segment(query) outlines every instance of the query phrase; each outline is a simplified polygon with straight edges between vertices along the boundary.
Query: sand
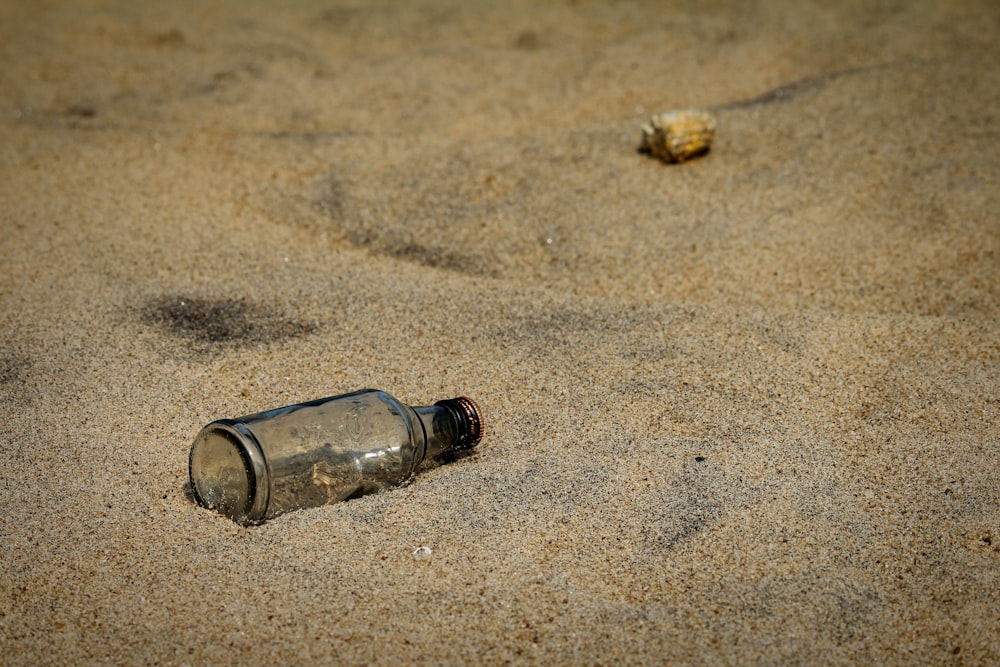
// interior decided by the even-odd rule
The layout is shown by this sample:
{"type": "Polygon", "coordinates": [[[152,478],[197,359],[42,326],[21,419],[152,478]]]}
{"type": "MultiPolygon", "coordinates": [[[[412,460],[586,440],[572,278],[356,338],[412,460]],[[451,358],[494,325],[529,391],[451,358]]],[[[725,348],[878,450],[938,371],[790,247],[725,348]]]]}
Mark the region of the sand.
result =
{"type": "Polygon", "coordinates": [[[919,664],[996,664],[1000,659],[1000,141],[1000,11],[995,3],[480,3],[196,2],[107,2],[0,4],[0,397],[6,413],[0,429],[0,661],[6,664],[919,664]],[[245,527],[195,505],[186,484],[188,447],[208,421],[363,388],[379,387],[414,405],[467,394],[485,411],[487,433],[473,456],[425,469],[406,487],[245,527]],[[719,124],[712,152],[679,166],[637,154],[641,125],[652,113],[693,107],[712,110],[719,124]]]}

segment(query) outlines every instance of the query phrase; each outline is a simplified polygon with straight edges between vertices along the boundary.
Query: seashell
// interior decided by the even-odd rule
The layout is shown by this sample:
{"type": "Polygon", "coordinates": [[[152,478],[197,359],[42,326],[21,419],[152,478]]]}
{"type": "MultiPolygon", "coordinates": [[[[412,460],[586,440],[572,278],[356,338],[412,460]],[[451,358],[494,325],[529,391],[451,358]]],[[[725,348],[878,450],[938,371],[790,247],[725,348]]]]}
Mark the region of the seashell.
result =
{"type": "Polygon", "coordinates": [[[669,163],[679,163],[691,158],[699,156],[709,151],[713,140],[716,127],[716,119],[708,111],[693,109],[692,110],[674,111],[653,115],[647,123],[642,126],[642,138],[639,151],[651,154],[669,163]]]}

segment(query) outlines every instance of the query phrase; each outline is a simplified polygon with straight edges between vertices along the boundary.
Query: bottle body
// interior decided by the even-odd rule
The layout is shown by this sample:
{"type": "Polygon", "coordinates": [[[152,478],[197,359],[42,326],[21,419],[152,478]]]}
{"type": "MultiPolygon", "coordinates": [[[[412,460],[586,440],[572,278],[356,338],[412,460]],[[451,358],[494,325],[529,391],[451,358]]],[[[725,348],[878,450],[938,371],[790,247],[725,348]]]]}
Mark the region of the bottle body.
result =
{"type": "Polygon", "coordinates": [[[240,523],[258,523],[288,511],[319,506],[386,489],[406,482],[424,459],[450,449],[474,445],[482,430],[478,409],[470,399],[450,399],[426,408],[412,408],[380,390],[366,390],[253,414],[233,420],[218,420],[204,427],[195,439],[189,459],[192,488],[199,503],[225,514],[240,523]]]}

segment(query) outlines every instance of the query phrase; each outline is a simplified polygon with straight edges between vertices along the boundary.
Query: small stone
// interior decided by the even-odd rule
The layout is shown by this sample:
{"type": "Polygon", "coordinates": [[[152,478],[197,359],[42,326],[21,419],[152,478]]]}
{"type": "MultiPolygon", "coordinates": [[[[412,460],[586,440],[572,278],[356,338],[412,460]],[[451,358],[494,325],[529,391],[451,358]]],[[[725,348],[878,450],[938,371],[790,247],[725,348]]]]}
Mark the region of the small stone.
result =
{"type": "Polygon", "coordinates": [[[678,163],[702,155],[710,150],[716,127],[716,121],[713,115],[704,110],[685,110],[661,113],[652,116],[648,122],[642,126],[642,137],[639,151],[653,155],[668,163],[678,163]]]}

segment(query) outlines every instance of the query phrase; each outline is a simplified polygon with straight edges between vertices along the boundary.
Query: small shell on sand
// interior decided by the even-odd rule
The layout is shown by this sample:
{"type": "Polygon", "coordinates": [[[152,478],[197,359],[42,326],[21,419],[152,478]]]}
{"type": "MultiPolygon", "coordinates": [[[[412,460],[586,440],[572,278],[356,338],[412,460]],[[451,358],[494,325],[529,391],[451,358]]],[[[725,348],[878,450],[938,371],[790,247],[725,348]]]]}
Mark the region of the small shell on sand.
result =
{"type": "Polygon", "coordinates": [[[644,153],[649,153],[669,163],[679,163],[708,152],[712,143],[716,126],[716,119],[709,112],[701,110],[686,110],[667,112],[653,115],[647,123],[642,126],[642,138],[639,150],[644,153]]]}

